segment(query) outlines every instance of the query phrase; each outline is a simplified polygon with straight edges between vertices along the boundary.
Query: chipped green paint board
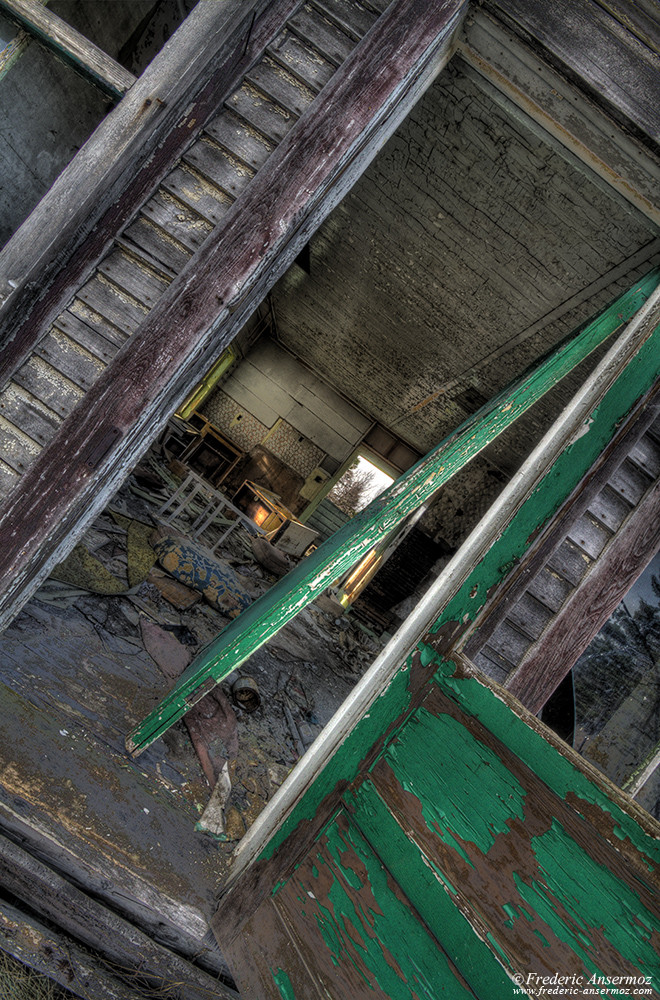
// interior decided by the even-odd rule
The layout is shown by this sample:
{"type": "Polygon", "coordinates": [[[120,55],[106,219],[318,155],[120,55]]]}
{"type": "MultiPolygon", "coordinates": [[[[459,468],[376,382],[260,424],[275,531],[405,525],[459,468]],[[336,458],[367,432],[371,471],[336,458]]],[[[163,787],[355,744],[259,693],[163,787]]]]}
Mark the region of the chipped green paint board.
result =
{"type": "Polygon", "coordinates": [[[395,890],[387,871],[359,830],[340,816],[328,824],[311,854],[304,871],[300,868],[291,879],[281,901],[289,927],[293,927],[302,946],[312,950],[317,978],[330,996],[380,997],[392,1000],[474,1000],[474,995],[412,908],[401,890],[395,890]],[[312,861],[319,873],[316,879],[311,872],[312,861]]]}
{"type": "Polygon", "coordinates": [[[539,880],[528,884],[518,877],[517,886],[522,898],[546,923],[558,937],[567,942],[581,958],[590,975],[597,973],[605,977],[639,973],[649,977],[655,990],[660,988],[660,963],[656,945],[660,937],[660,916],[649,911],[639,896],[602,865],[598,865],[566,832],[558,821],[553,821],[551,828],[532,842],[539,867],[539,880]],[[595,928],[628,963],[628,967],[603,968],[593,936],[595,928]]]}
{"type": "Polygon", "coordinates": [[[352,820],[369,843],[378,845],[378,854],[395,880],[403,886],[421,917],[456,965],[459,971],[476,994],[492,1000],[511,1000],[512,982],[498,961],[453,900],[457,891],[438,868],[413,845],[404,831],[394,818],[370,780],[366,779],[359,787],[348,792],[345,799],[352,820]]]}
{"type": "Polygon", "coordinates": [[[583,813],[589,806],[598,809],[611,827],[614,838],[621,842],[628,841],[639,854],[645,868],[651,873],[660,871],[660,841],[651,833],[645,830],[609,796],[567,755],[562,754],[539,732],[534,729],[485,683],[475,677],[457,677],[456,664],[438,657],[438,669],[432,680],[467,713],[478,719],[485,727],[533,770],[559,798],[570,801],[576,810],[583,813]]]}
{"type": "Polygon", "coordinates": [[[422,804],[422,812],[427,825],[461,852],[455,837],[474,843],[486,855],[498,834],[508,832],[508,822],[524,815],[524,789],[493,751],[478,740],[455,719],[447,715],[436,716],[421,706],[385,753],[384,757],[403,789],[416,796],[422,804]],[[488,801],[488,811],[485,815],[475,806],[482,801],[488,801]]]}
{"type": "Polygon", "coordinates": [[[640,308],[660,281],[660,269],[655,269],[590,323],[584,326],[536,367],[499,394],[335,534],[248,608],[196,657],[173,689],[129,735],[126,742],[129,751],[136,756],[161,735],[210,689],[240,665],[283,626],[406,517],[428,499],[459,470],[605,340],[640,308]]]}

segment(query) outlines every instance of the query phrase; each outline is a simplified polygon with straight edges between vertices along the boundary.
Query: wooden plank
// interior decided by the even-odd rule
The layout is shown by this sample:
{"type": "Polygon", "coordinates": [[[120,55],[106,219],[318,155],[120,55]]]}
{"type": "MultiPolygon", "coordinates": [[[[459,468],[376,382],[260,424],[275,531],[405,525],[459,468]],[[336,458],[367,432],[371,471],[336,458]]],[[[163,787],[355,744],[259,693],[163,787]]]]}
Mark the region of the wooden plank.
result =
{"type": "Polygon", "coordinates": [[[226,213],[232,203],[231,199],[209,182],[195,170],[181,163],[164,178],[161,186],[163,190],[169,193],[214,225],[218,223],[226,213]]]}
{"type": "Polygon", "coordinates": [[[83,393],[75,384],[61,375],[42,359],[34,356],[15,374],[13,381],[27,391],[50,409],[63,418],[69,415],[82,397],[83,393]]]}
{"type": "Polygon", "coordinates": [[[324,13],[346,33],[358,40],[371,28],[377,16],[355,0],[313,0],[313,5],[324,13]]]}
{"type": "Polygon", "coordinates": [[[573,524],[567,534],[567,538],[578,546],[584,552],[594,560],[598,557],[612,536],[611,532],[597,521],[585,513],[573,524]]]}
{"type": "Polygon", "coordinates": [[[0,0],[0,11],[20,27],[38,39],[41,44],[48,48],[82,75],[112,97],[120,99],[136,81],[136,77],[41,3],[31,0],[0,0]]]}
{"type": "Polygon", "coordinates": [[[20,428],[34,441],[43,447],[52,438],[59,426],[60,421],[53,412],[46,407],[42,406],[28,393],[17,386],[10,383],[0,392],[0,414],[20,428]]]}
{"type": "MultiPolygon", "coordinates": [[[[169,281],[157,274],[142,263],[137,256],[132,257],[118,247],[100,262],[98,272],[109,280],[114,285],[124,291],[134,299],[148,308],[153,306],[169,285],[169,281]]],[[[145,207],[143,212],[159,197],[155,195],[145,207]]]]}
{"type": "Polygon", "coordinates": [[[275,144],[280,143],[285,136],[289,133],[295,123],[295,116],[269,99],[259,91],[245,82],[235,91],[227,101],[227,107],[243,118],[255,129],[275,144]]]}
{"type": "Polygon", "coordinates": [[[658,56],[642,46],[619,24],[595,4],[584,0],[557,0],[549,11],[543,0],[508,0],[504,3],[488,0],[486,7],[547,52],[552,61],[558,61],[586,87],[591,97],[605,106],[616,119],[626,118],[645,136],[656,142],[660,139],[660,106],[658,100],[658,56]]]}
{"type": "Polygon", "coordinates": [[[192,252],[176,239],[144,215],[139,215],[137,220],[127,227],[122,236],[122,241],[126,244],[132,244],[139,250],[143,250],[152,257],[162,266],[165,272],[173,278],[181,272],[192,256],[192,252]]]}
{"type": "Polygon", "coordinates": [[[355,40],[340,29],[332,22],[321,16],[310,4],[306,4],[288,20],[287,27],[298,35],[301,39],[314,48],[325,58],[338,66],[347,58],[355,46],[355,40]]]}
{"type": "Polygon", "coordinates": [[[274,145],[253,129],[245,122],[227,110],[210,121],[204,131],[216,142],[222,146],[230,153],[256,171],[264,164],[274,149],[274,145]]]}
{"type": "Polygon", "coordinates": [[[72,306],[72,311],[77,312],[77,301],[81,302],[88,306],[91,310],[101,315],[103,319],[127,336],[132,335],[144,319],[148,312],[148,308],[126,293],[102,275],[96,274],[79,290],[72,306]]]}
{"type": "MultiPolygon", "coordinates": [[[[128,737],[127,745],[132,752],[139,752],[161,734],[204,694],[212,680],[217,682],[237,667],[301,609],[335,581],[378,541],[438,490],[456,471],[477,454],[590,352],[621,320],[624,296],[596,320],[558,349],[533,371],[506,389],[435,448],[427,456],[302,562],[265,595],[243,611],[203,653],[194,659],[176,687],[128,737]]],[[[564,552],[554,558],[579,580],[578,571],[589,558],[564,542],[564,552]]],[[[647,290],[655,285],[658,277],[654,271],[647,290]]]]}
{"type": "Polygon", "coordinates": [[[633,506],[637,504],[651,484],[651,478],[638,466],[626,458],[609,480],[609,486],[633,506]]]}
{"type": "Polygon", "coordinates": [[[630,457],[635,464],[640,466],[649,476],[656,478],[660,473],[660,444],[649,435],[645,435],[637,441],[631,452],[630,457]]]}
{"type": "Polygon", "coordinates": [[[489,655],[491,650],[496,652],[511,664],[518,664],[532,643],[531,638],[518,630],[508,620],[504,620],[489,639],[489,655]]]}
{"type": "Polygon", "coordinates": [[[222,983],[155,941],[146,934],[76,887],[49,867],[4,837],[0,837],[0,871],[4,889],[36,912],[40,918],[47,921],[126,973],[138,972],[143,982],[148,983],[151,990],[170,990],[175,982],[178,989],[183,989],[188,1000],[206,1000],[211,994],[223,1000],[235,1000],[237,994],[222,983]]]}
{"type": "Polygon", "coordinates": [[[98,359],[83,349],[73,340],[54,328],[38,345],[35,354],[46,361],[76,385],[85,390],[90,388],[94,383],[106,366],[98,359]]]}
{"type": "Polygon", "coordinates": [[[526,591],[508,614],[508,619],[532,639],[538,638],[552,616],[550,608],[526,591]]]}
{"type": "Polygon", "coordinates": [[[608,486],[605,486],[590,503],[588,509],[591,515],[595,517],[614,533],[620,526],[630,512],[631,508],[630,504],[622,497],[608,486]]]}
{"type": "MultiPolygon", "coordinates": [[[[474,994],[438,942],[428,931],[399,886],[391,878],[361,833],[340,813],[328,826],[312,851],[285,885],[279,887],[272,899],[307,966],[311,967],[324,995],[360,999],[386,1000],[407,995],[424,995],[432,987],[436,995],[445,993],[457,1000],[474,1000],[474,994]]],[[[278,957],[286,970],[286,954],[278,957]]]]}
{"type": "Polygon", "coordinates": [[[184,158],[184,162],[191,165],[230,197],[234,199],[245,189],[254,176],[254,171],[224,151],[214,143],[203,137],[188,150],[184,158]]]}
{"type": "Polygon", "coordinates": [[[487,712],[472,713],[472,704],[463,700],[469,689],[461,684],[453,699],[446,689],[432,686],[426,699],[371,772],[375,788],[417,849],[421,850],[468,918],[515,974],[540,968],[566,975],[582,973],[588,956],[597,956],[595,965],[604,976],[649,974],[657,958],[647,936],[660,927],[660,915],[653,874],[644,870],[641,856],[634,867],[600,833],[593,817],[580,812],[580,804],[555,793],[534,771],[534,758],[520,755],[489,728],[487,712]],[[626,901],[627,917],[604,914],[603,899],[626,901]],[[574,872],[586,873],[576,883],[574,872]],[[540,868],[544,889],[538,886],[540,868]]]}
{"type": "Polygon", "coordinates": [[[231,933],[232,928],[217,927],[216,933],[239,987],[242,1000],[282,1000],[283,996],[300,997],[306,1000],[324,1000],[324,995],[320,991],[316,979],[305,966],[293,941],[271,900],[267,899],[237,935],[231,933]],[[281,967],[276,956],[281,956],[281,967]]]}
{"type": "Polygon", "coordinates": [[[588,569],[593,563],[592,559],[569,540],[565,539],[553,553],[548,562],[548,567],[558,573],[574,587],[578,584],[588,569]]]}
{"type": "Polygon", "coordinates": [[[207,220],[161,188],[145,205],[142,210],[144,214],[161,228],[165,230],[187,249],[195,252],[213,229],[212,224],[207,220]]]}
{"type": "Polygon", "coordinates": [[[298,5],[298,0],[228,0],[223,3],[197,4],[170,41],[154,59],[117,107],[106,117],[29,217],[0,252],[0,343],[7,344],[0,356],[0,385],[22,365],[38,338],[70,301],[72,295],[112,245],[119,229],[131,218],[236,85],[250,65],[281,30],[282,23],[298,5]]]}
{"type": "Polygon", "coordinates": [[[67,990],[69,994],[87,1000],[135,1000],[135,990],[117,977],[95,956],[58,931],[47,927],[10,904],[0,900],[0,948],[28,967],[44,975],[67,990]]]}
{"type": "Polygon", "coordinates": [[[554,612],[558,611],[572,590],[570,583],[560,574],[545,565],[539,573],[535,575],[528,585],[528,590],[531,595],[554,612]]]}
{"type": "Polygon", "coordinates": [[[599,5],[606,10],[646,45],[656,52],[660,52],[660,24],[658,20],[658,7],[657,0],[595,0],[599,5]]]}
{"type": "Polygon", "coordinates": [[[304,43],[287,28],[269,47],[267,51],[278,62],[314,90],[319,90],[329,81],[335,70],[335,64],[324,58],[304,43]]]}
{"type": "Polygon", "coordinates": [[[542,707],[602,626],[660,547],[660,484],[656,483],[611,542],[583,585],[567,602],[564,608],[506,685],[534,714],[542,707]]]}
{"type": "Polygon", "coordinates": [[[103,332],[91,326],[70,310],[66,310],[56,320],[53,325],[106,364],[113,358],[126,338],[119,330],[109,324],[103,324],[102,318],[97,313],[99,326],[103,332]]]}
{"type": "Polygon", "coordinates": [[[0,416],[0,457],[5,464],[18,473],[24,473],[33,463],[41,450],[37,443],[33,440],[18,427],[3,416],[0,416]]]}
{"type": "Polygon", "coordinates": [[[267,57],[251,69],[246,78],[253,85],[296,116],[298,118],[312,102],[318,91],[310,88],[272,59],[267,57]]]}

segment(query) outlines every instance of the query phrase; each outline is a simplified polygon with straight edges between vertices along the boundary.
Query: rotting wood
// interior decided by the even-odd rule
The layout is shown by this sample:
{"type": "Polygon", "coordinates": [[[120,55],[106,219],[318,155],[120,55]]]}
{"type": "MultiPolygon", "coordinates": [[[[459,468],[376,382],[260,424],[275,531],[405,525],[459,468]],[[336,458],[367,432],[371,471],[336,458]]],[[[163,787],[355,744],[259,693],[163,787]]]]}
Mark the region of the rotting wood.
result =
{"type": "MultiPolygon", "coordinates": [[[[657,368],[660,334],[658,330],[628,365],[624,336],[601,362],[593,376],[572,401],[441,574],[320,738],[261,814],[239,846],[237,861],[213,927],[220,942],[229,940],[282,877],[286,879],[330,816],[339,809],[341,796],[347,785],[369,769],[390,734],[397,734],[437,669],[437,655],[447,656],[478,617],[486,601],[527,549],[529,536],[537,533],[566,501],[612,439],[626,415],[642,401],[657,368]],[[420,642],[419,635],[430,628],[427,642],[420,642]],[[578,433],[587,423],[589,433],[578,433]]],[[[511,747],[514,733],[519,743],[543,748],[548,742],[554,751],[537,755],[535,769],[543,780],[573,797],[582,796],[579,807],[597,818],[603,837],[634,861],[657,836],[656,824],[587,763],[571,764],[576,755],[504,690],[485,678],[471,684],[478,698],[468,695],[470,710],[477,709],[483,688],[494,688],[497,723],[504,741],[511,747]],[[609,798],[605,818],[600,811],[609,798]],[[516,706],[517,720],[508,710],[516,706]]],[[[457,675],[450,670],[446,685],[453,690],[457,675]]],[[[634,325],[652,322],[649,312],[634,325]]]]}
{"type": "Polygon", "coordinates": [[[37,0],[0,0],[0,11],[22,29],[27,31],[43,45],[53,51],[56,55],[113,98],[120,99],[136,81],[135,76],[37,0]]]}
{"type": "Polygon", "coordinates": [[[114,110],[102,122],[23,225],[0,252],[0,341],[3,345],[0,374],[2,384],[20,366],[45,327],[61,312],[75,289],[92,273],[96,262],[108,251],[120,227],[127,222],[184,150],[281,27],[282,22],[298,6],[299,0],[252,1],[230,0],[224,3],[199,3],[114,110]]]}
{"type": "Polygon", "coordinates": [[[210,995],[227,1000],[233,1000],[237,994],[221,982],[153,940],[137,928],[73,885],[46,865],[6,838],[0,835],[0,872],[3,888],[28,906],[43,919],[54,925],[125,974],[139,974],[141,981],[153,989],[185,988],[186,1000],[207,1000],[210,995]]]}
{"type": "Polygon", "coordinates": [[[570,598],[538,642],[522,660],[506,683],[507,688],[528,708],[535,713],[539,711],[609,617],[660,547],[660,484],[656,483],[620,530],[579,589],[570,598]]]}
{"type": "MultiPolygon", "coordinates": [[[[71,545],[86,519],[102,506],[165,420],[245,322],[264,294],[291,263],[312,232],[339,201],[450,57],[455,31],[467,7],[465,0],[452,0],[430,14],[421,0],[395,0],[220,222],[214,238],[207,240],[195,258],[169,287],[145,321],[89,391],[84,402],[58,432],[67,440],[67,472],[63,475],[59,456],[57,484],[49,498],[43,489],[43,467],[56,457],[54,443],[44,450],[31,469],[35,478],[21,483],[21,522],[32,538],[20,557],[27,574],[13,561],[6,606],[18,611],[15,594],[26,582],[31,589],[71,545]],[[92,481],[81,457],[103,433],[103,424],[110,419],[123,435],[109,452],[92,481]],[[26,516],[28,495],[48,514],[35,519],[26,516]]],[[[9,507],[18,515],[15,496],[5,507],[5,526],[11,534],[9,507]]]]}
{"type": "MultiPolygon", "coordinates": [[[[175,688],[128,737],[127,746],[132,753],[139,753],[164,732],[202,696],[209,678],[218,682],[243,662],[307,604],[320,594],[391,530],[429,498],[452,476],[601,343],[621,324],[621,316],[630,313],[631,293],[628,293],[527,375],[502,392],[395,483],[251,606],[194,660],[175,688]]],[[[641,299],[657,284],[658,273],[651,272],[641,299]]],[[[586,568],[581,555],[577,553],[577,564],[586,568]]]]}
{"type": "Polygon", "coordinates": [[[603,522],[610,531],[616,532],[632,507],[608,486],[608,479],[631,450],[631,441],[643,435],[656,418],[660,404],[658,397],[659,386],[654,386],[626,418],[608,446],[545,531],[541,533],[503,587],[499,587],[495,599],[487,603],[474,631],[467,639],[464,648],[466,655],[472,659],[478,657],[478,651],[489,639],[501,621],[508,617],[513,617],[519,604],[524,600],[526,591],[531,599],[548,608],[550,612],[557,613],[570,593],[570,584],[547,566],[547,560],[566,535],[572,523],[588,510],[603,522]]]}
{"type": "Polygon", "coordinates": [[[639,136],[652,146],[660,141],[660,107],[657,100],[657,82],[660,59],[655,53],[639,45],[636,39],[597,5],[586,0],[556,0],[551,9],[541,0],[488,0],[486,7],[548,55],[551,61],[564,67],[575,77],[583,81],[591,97],[604,106],[615,119],[627,118],[639,136]]]}
{"type": "Polygon", "coordinates": [[[0,948],[28,967],[56,982],[81,1000],[136,1000],[136,989],[116,976],[94,955],[78,945],[60,932],[47,927],[10,904],[0,901],[0,948]]]}
{"type": "MultiPolygon", "coordinates": [[[[536,51],[530,39],[521,38],[518,32],[509,30],[492,14],[476,7],[460,47],[460,54],[480,76],[490,81],[497,90],[540,125],[574,155],[656,223],[660,221],[660,205],[658,201],[658,165],[656,157],[631,136],[628,129],[616,125],[608,114],[595,105],[588,93],[580,93],[559,69],[552,67],[547,53],[536,51]]],[[[617,58],[634,61],[635,57],[629,46],[619,49],[617,58]]],[[[634,71],[629,64],[624,75],[634,71]]]]}

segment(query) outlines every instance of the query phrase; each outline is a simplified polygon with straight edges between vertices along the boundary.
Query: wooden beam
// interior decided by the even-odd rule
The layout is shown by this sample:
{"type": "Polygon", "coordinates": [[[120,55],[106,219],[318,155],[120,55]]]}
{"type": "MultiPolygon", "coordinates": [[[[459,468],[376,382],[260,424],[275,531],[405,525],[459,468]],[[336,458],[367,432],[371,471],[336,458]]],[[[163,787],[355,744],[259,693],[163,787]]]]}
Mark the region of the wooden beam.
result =
{"type": "Polygon", "coordinates": [[[151,990],[167,992],[174,984],[185,993],[187,1000],[206,1000],[210,995],[225,1000],[237,1000],[237,994],[217,979],[168,949],[158,944],[136,927],[78,888],[17,845],[0,835],[0,880],[4,889],[30,908],[38,917],[87,948],[99,958],[128,973],[138,974],[151,990]]]}
{"type": "MultiPolygon", "coordinates": [[[[524,39],[483,9],[476,9],[460,41],[460,54],[481,79],[492,84],[490,90],[510,114],[523,114],[527,123],[541,127],[545,140],[558,147],[565,157],[575,158],[579,167],[586,166],[590,172],[657,224],[660,220],[660,166],[656,152],[649,150],[622,125],[617,124],[606,110],[597,106],[591,97],[577,86],[573,77],[548,62],[548,54],[538,50],[531,39],[524,39]]],[[[618,52],[624,57],[628,55],[629,49],[622,45],[618,52]]]]}
{"type": "Polygon", "coordinates": [[[227,0],[221,3],[199,3],[112,112],[108,114],[16,233],[0,251],[0,382],[3,386],[34,348],[39,339],[107,252],[120,229],[130,219],[253,63],[300,0],[227,0]]]}
{"type": "Polygon", "coordinates": [[[585,580],[574,592],[538,642],[507,679],[505,686],[534,714],[540,710],[608,619],[614,610],[660,548],[660,481],[656,483],[612,540],[585,580]]]}
{"type": "Polygon", "coordinates": [[[541,570],[564,540],[571,527],[585,512],[612,475],[612,471],[626,458],[634,444],[646,431],[660,413],[660,384],[656,384],[642,399],[618,430],[616,435],[544,531],[537,537],[524,557],[510,574],[506,581],[484,608],[470,635],[466,637],[463,650],[472,661],[516,605],[529,586],[531,581],[541,570]]]}
{"type": "Polygon", "coordinates": [[[125,93],[136,81],[135,76],[37,0],[0,0],[0,12],[70,65],[85,78],[114,98],[121,99],[125,93]]]}
{"type": "Polygon", "coordinates": [[[485,8],[523,37],[547,59],[586,90],[593,100],[656,151],[660,142],[659,56],[644,46],[616,20],[591,0],[557,0],[549,6],[544,0],[487,0],[485,8]]]}
{"type": "MultiPolygon", "coordinates": [[[[20,58],[24,53],[32,41],[32,36],[25,30],[19,29],[13,38],[0,49],[0,81],[11,68],[20,58]]],[[[49,0],[36,0],[40,3],[46,4],[49,0]]]]}
{"type": "Polygon", "coordinates": [[[195,658],[176,686],[127,738],[127,748],[137,755],[160,736],[213,686],[239,666],[305,606],[316,598],[363,555],[429,498],[472,458],[482,450],[618,328],[624,315],[633,316],[636,303],[640,305],[658,286],[660,273],[655,271],[640,285],[619,299],[595,320],[557,349],[535,369],[499,394],[356,516],[247,609],[195,658]]]}
{"type": "Polygon", "coordinates": [[[3,507],[2,537],[11,539],[12,555],[5,558],[0,586],[0,615],[5,624],[57,561],[68,551],[88,520],[102,508],[173,411],[224,349],[317,227],[341,199],[450,57],[454,34],[467,8],[466,0],[447,0],[430,8],[424,0],[395,0],[355,49],[225,215],[214,232],[169,287],[138,330],[122,348],[22,479],[21,486],[3,507]]]}

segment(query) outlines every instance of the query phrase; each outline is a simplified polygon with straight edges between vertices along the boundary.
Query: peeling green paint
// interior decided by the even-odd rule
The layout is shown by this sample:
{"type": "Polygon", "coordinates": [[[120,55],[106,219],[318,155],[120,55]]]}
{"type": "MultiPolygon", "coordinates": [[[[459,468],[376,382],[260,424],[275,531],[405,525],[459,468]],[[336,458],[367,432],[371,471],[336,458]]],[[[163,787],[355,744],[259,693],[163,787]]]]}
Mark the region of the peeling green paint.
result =
{"type": "Polygon", "coordinates": [[[645,859],[649,871],[654,871],[660,863],[660,841],[645,832],[629,814],[625,812],[566,757],[561,754],[539,733],[532,729],[487,687],[474,678],[457,678],[453,676],[455,665],[450,661],[443,661],[438,658],[439,668],[433,679],[461,708],[484,724],[486,728],[528,765],[560,798],[565,799],[570,795],[573,807],[577,808],[579,800],[597,807],[611,818],[617,839],[630,841],[645,859]]]}
{"type": "Polygon", "coordinates": [[[485,942],[477,935],[464,913],[456,907],[455,898],[459,891],[427,856],[423,854],[395,820],[371,782],[367,780],[358,789],[347,794],[346,798],[352,820],[370,843],[378,844],[378,854],[390,873],[405,890],[421,917],[478,995],[493,1000],[511,1000],[511,982],[485,942]]]}
{"type": "Polygon", "coordinates": [[[448,715],[435,716],[422,707],[416,712],[398,738],[388,749],[385,758],[403,788],[419,799],[426,825],[469,861],[456,839],[473,843],[483,854],[487,854],[498,834],[509,832],[509,821],[524,816],[524,789],[493,751],[478,740],[455,719],[448,715]]]}
{"type": "Polygon", "coordinates": [[[294,990],[288,975],[283,969],[278,968],[277,972],[273,974],[273,978],[276,985],[283,1000],[296,1000],[294,990]]]}
{"type": "MultiPolygon", "coordinates": [[[[127,738],[129,752],[139,753],[160,736],[208,691],[208,685],[219,682],[241,664],[303,608],[360,559],[386,532],[390,532],[430,497],[461,468],[603,342],[641,307],[660,280],[660,270],[655,269],[598,316],[569,338],[535,368],[495,397],[371,503],[232,622],[192,662],[173,689],[127,738]]],[[[481,600],[468,602],[468,613],[475,614],[481,606],[485,587],[481,587],[481,600]]],[[[497,557],[499,567],[508,562],[501,552],[497,557]]],[[[521,535],[525,540],[536,526],[535,520],[529,531],[521,535]]],[[[592,429],[580,440],[592,438],[592,429]]]]}
{"type": "MultiPolygon", "coordinates": [[[[373,989],[379,988],[390,1000],[439,1000],[442,996],[455,1000],[474,1000],[474,994],[464,986],[427,930],[411,911],[406,901],[391,892],[386,871],[361,833],[351,826],[346,832],[331,822],[320,841],[332,859],[330,863],[335,877],[325,895],[325,904],[319,904],[319,927],[335,966],[350,964],[373,989]],[[363,888],[359,898],[353,888],[356,878],[363,888]]],[[[312,880],[304,883],[304,889],[322,895],[312,880]]]]}
{"type": "MultiPolygon", "coordinates": [[[[643,974],[650,976],[656,989],[660,986],[658,954],[650,940],[653,933],[660,934],[660,919],[646,908],[638,895],[604,866],[597,864],[569,835],[555,819],[546,833],[531,840],[539,869],[539,878],[529,885],[520,877],[515,878],[520,895],[546,923],[557,937],[568,943],[581,958],[590,973],[606,974],[599,963],[599,948],[593,937],[593,929],[600,930],[617,952],[643,974]],[[558,905],[566,912],[566,918],[558,912],[558,905]]],[[[620,967],[613,975],[625,971],[620,967]]]]}

